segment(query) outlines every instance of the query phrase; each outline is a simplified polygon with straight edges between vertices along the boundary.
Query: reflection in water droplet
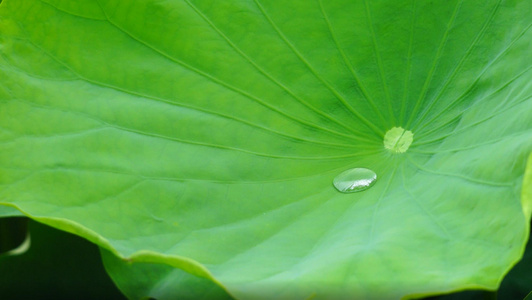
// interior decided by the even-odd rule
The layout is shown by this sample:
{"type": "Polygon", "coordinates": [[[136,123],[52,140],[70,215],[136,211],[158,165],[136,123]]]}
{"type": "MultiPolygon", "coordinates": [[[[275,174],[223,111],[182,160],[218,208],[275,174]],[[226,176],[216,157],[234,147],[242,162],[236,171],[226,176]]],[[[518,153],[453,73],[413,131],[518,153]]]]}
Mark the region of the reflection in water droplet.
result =
{"type": "Polygon", "coordinates": [[[348,193],[359,192],[365,190],[369,188],[376,182],[377,176],[375,172],[369,169],[363,168],[354,168],[345,171],[336,176],[333,181],[333,184],[337,190],[344,193],[348,193]]]}

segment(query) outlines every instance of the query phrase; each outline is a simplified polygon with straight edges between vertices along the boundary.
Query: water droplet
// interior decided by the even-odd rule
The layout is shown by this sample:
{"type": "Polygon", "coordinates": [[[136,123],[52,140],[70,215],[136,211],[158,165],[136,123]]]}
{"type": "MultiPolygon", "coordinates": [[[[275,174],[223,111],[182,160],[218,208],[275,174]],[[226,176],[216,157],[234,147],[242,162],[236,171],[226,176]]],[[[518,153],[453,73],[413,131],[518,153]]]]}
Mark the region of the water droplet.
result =
{"type": "Polygon", "coordinates": [[[333,181],[333,184],[337,190],[343,193],[350,193],[363,191],[371,187],[375,182],[377,178],[377,174],[373,171],[369,169],[363,168],[354,168],[345,171],[336,176],[333,181]]]}
{"type": "Polygon", "coordinates": [[[407,151],[413,141],[413,133],[400,127],[394,127],[387,131],[384,137],[384,144],[385,148],[393,152],[398,153],[403,153],[407,151]]]}

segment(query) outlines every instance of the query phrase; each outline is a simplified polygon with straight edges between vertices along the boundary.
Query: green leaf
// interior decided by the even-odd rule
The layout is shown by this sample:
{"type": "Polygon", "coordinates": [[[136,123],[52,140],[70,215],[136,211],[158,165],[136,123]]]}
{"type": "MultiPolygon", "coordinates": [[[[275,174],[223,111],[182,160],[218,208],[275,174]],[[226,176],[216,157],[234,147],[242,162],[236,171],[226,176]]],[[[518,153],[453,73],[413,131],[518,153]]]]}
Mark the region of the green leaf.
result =
{"type": "Polygon", "coordinates": [[[529,239],[523,258],[519,262],[505,277],[498,291],[498,299],[522,299],[528,292],[532,290],[532,239],[529,239]]]}
{"type": "Polygon", "coordinates": [[[528,300],[532,299],[532,292],[531,292],[527,295],[528,296],[524,298],[524,300],[528,300]]]}
{"type": "Polygon", "coordinates": [[[217,299],[224,300],[232,299],[224,290],[207,279],[191,275],[183,271],[164,264],[136,263],[118,258],[108,251],[101,249],[101,253],[104,264],[107,271],[111,276],[113,280],[125,295],[130,299],[139,299],[139,295],[159,300],[171,299],[209,300],[213,300],[217,299]]]}
{"type": "Polygon", "coordinates": [[[105,272],[96,246],[79,237],[54,229],[30,220],[28,225],[31,236],[31,245],[27,252],[16,256],[0,256],[0,289],[2,299],[125,299],[113,284],[105,272]]]}
{"type": "Polygon", "coordinates": [[[9,217],[0,216],[0,256],[4,255],[8,255],[17,254],[26,250],[27,249],[25,241],[29,239],[27,228],[27,218],[9,217]]]}
{"type": "Polygon", "coordinates": [[[482,291],[466,291],[439,296],[424,298],[427,300],[461,300],[492,299],[523,299],[529,292],[532,288],[532,262],[532,239],[529,238],[523,258],[510,271],[504,278],[504,279],[496,292],[482,291]]]}
{"type": "Polygon", "coordinates": [[[12,207],[0,205],[0,218],[5,217],[19,217],[24,216],[20,211],[12,207]]]}
{"type": "Polygon", "coordinates": [[[532,158],[532,112],[530,2],[517,0],[463,1],[240,0],[224,1],[191,0],[159,1],[6,1],[0,7],[0,203],[12,205],[39,221],[86,238],[131,262],[165,264],[211,280],[237,298],[395,299],[472,288],[496,289],[507,271],[521,258],[527,240],[532,206],[532,158]],[[331,183],[344,170],[358,167],[374,170],[378,181],[364,192],[340,194],[331,183]],[[392,135],[388,149],[383,145],[385,133],[397,126],[414,135],[392,135]]]}

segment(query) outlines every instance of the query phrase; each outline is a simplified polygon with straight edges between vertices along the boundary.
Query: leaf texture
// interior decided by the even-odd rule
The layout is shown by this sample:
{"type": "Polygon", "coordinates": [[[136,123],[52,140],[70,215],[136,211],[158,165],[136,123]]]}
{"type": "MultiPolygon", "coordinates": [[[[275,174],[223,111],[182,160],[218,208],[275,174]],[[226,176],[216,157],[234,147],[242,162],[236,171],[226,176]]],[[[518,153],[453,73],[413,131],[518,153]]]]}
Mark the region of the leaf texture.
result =
{"type": "Polygon", "coordinates": [[[237,299],[343,299],[395,299],[472,288],[496,289],[505,273],[521,258],[528,236],[532,199],[525,189],[532,184],[527,158],[532,150],[531,2],[514,0],[467,1],[235,0],[118,1],[110,0],[68,2],[59,0],[6,1],[0,7],[0,203],[12,205],[39,221],[82,236],[130,261],[165,264],[213,281],[237,299]],[[341,194],[331,184],[338,173],[358,166],[376,171],[379,181],[365,193],[341,194]],[[413,143],[405,153],[392,153],[383,147],[383,136],[392,127],[401,127],[413,132],[413,143]]]}

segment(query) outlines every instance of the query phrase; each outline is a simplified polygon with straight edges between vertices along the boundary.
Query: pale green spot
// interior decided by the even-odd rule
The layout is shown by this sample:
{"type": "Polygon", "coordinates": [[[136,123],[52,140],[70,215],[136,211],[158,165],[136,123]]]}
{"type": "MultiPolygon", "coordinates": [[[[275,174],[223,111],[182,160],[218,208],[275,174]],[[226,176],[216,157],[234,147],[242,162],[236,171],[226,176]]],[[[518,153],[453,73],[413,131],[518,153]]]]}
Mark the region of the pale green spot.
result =
{"type": "Polygon", "coordinates": [[[413,133],[400,127],[394,127],[387,131],[384,137],[384,144],[385,148],[393,152],[398,153],[403,153],[407,151],[413,141],[413,133]]]}

